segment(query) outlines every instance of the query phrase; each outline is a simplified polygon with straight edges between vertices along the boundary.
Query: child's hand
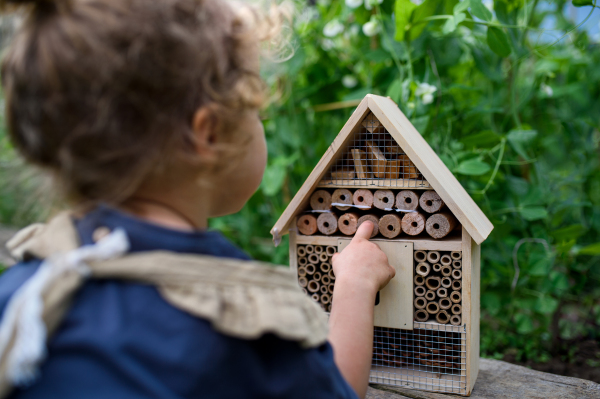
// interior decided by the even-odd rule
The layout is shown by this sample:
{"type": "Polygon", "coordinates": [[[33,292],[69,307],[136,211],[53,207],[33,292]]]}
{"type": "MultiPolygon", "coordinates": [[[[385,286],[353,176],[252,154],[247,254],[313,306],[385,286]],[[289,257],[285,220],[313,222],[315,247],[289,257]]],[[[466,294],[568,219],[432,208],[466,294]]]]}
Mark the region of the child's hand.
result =
{"type": "Polygon", "coordinates": [[[367,221],[361,224],[350,244],[340,253],[335,253],[332,259],[332,264],[336,278],[336,284],[340,284],[348,285],[356,289],[364,289],[371,290],[370,292],[375,293],[385,287],[388,283],[395,275],[395,269],[389,265],[388,259],[384,252],[373,242],[368,241],[374,227],[371,222],[367,221]]]}

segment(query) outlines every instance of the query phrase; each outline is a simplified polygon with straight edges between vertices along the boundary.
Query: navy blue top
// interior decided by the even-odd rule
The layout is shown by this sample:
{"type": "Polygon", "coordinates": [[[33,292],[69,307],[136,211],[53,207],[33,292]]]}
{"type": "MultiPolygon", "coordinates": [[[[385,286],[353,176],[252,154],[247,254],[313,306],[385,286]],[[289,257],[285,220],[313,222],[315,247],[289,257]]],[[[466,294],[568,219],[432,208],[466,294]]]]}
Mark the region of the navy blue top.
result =
{"type": "MultiPolygon", "coordinates": [[[[90,280],[80,289],[69,312],[48,345],[48,357],[41,367],[40,378],[29,387],[15,390],[10,398],[58,398],[62,399],[131,398],[357,398],[356,394],[343,378],[333,361],[333,353],[329,342],[315,349],[302,349],[297,343],[284,340],[270,334],[255,340],[236,339],[216,332],[207,321],[192,316],[166,303],[154,287],[116,280],[90,280]]],[[[102,205],[75,223],[83,244],[92,244],[93,231],[99,227],[124,228],[129,238],[132,252],[160,249],[184,253],[193,253],[249,260],[247,255],[226,240],[220,233],[210,231],[188,232],[177,231],[154,225],[102,205]]],[[[14,265],[0,277],[0,309],[4,309],[11,294],[38,269],[40,261],[34,260],[14,265]]]]}

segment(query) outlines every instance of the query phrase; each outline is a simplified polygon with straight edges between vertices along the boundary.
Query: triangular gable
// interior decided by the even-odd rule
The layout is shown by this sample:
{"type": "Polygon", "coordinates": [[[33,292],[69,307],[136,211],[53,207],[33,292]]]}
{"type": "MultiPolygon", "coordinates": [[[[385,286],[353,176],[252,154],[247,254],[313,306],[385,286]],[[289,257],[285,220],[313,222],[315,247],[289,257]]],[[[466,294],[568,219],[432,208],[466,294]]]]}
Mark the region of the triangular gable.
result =
{"type": "MultiPolygon", "coordinates": [[[[422,177],[422,181],[437,192],[451,211],[475,241],[478,245],[485,240],[493,228],[492,224],[433,150],[404,115],[393,101],[387,98],[369,94],[361,102],[285,210],[271,231],[276,243],[280,236],[289,232],[290,225],[295,215],[307,207],[311,194],[327,175],[331,176],[331,168],[341,159],[355,136],[359,134],[362,127],[361,123],[370,111],[385,128],[414,165],[422,177]]],[[[411,188],[403,184],[402,187],[411,188]]]]}

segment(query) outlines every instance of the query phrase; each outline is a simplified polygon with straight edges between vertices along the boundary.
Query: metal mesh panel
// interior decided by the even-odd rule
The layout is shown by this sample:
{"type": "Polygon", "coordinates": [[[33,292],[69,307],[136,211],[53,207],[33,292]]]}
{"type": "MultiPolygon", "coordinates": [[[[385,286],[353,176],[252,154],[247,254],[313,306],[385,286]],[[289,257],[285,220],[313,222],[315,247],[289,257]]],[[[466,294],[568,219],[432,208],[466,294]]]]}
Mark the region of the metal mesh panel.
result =
{"type": "Polygon", "coordinates": [[[373,114],[369,113],[361,123],[359,131],[354,135],[346,149],[321,182],[320,186],[364,186],[410,188],[429,188],[430,186],[423,176],[386,129],[373,114]]]}
{"type": "Polygon", "coordinates": [[[374,347],[371,372],[369,382],[407,387],[437,392],[466,394],[466,328],[462,326],[443,325],[434,323],[424,323],[414,322],[414,330],[403,330],[379,327],[375,327],[374,336],[374,347]]]}

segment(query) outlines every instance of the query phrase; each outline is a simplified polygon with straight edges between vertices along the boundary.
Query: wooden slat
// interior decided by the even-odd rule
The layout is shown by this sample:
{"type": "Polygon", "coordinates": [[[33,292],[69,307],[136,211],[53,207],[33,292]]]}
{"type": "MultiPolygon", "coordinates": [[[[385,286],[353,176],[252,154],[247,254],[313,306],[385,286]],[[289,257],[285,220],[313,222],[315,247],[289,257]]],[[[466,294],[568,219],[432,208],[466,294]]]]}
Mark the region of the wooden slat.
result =
{"type": "MultiPolygon", "coordinates": [[[[330,246],[337,246],[339,238],[343,238],[339,236],[320,236],[322,235],[310,236],[296,234],[296,238],[297,244],[325,245],[330,246]]],[[[290,230],[290,235],[292,232],[290,230]]]]}
{"type": "Polygon", "coordinates": [[[289,246],[290,268],[293,272],[296,277],[296,279],[298,278],[297,269],[298,265],[297,254],[297,243],[296,239],[297,235],[295,231],[291,231],[290,233],[289,240],[289,246]]]}
{"type": "Polygon", "coordinates": [[[471,306],[470,313],[471,314],[470,321],[470,337],[471,348],[468,354],[470,358],[469,388],[469,392],[471,392],[473,388],[478,375],[479,370],[480,334],[480,247],[481,246],[472,241],[471,252],[471,297],[470,302],[471,306]]]}
{"type": "Polygon", "coordinates": [[[466,363],[466,368],[465,373],[468,384],[470,381],[473,365],[471,364],[472,358],[470,355],[473,348],[471,331],[473,327],[471,319],[472,300],[471,295],[472,264],[471,253],[473,240],[464,226],[463,225],[462,232],[462,286],[461,290],[462,300],[462,321],[466,328],[466,354],[463,354],[464,358],[463,359],[466,363]]]}
{"type": "MultiPolygon", "coordinates": [[[[394,242],[411,242],[414,246],[414,250],[427,250],[450,251],[462,251],[462,243],[460,235],[454,235],[437,240],[431,238],[426,236],[412,237],[406,235],[401,238],[388,239],[384,238],[374,238],[370,241],[381,242],[379,241],[394,242]]],[[[313,236],[308,236],[297,234],[296,239],[298,244],[337,245],[338,239],[352,239],[349,237],[340,235],[326,236],[317,235],[313,236]]]]}
{"type": "Polygon", "coordinates": [[[384,97],[372,95],[367,95],[369,108],[401,147],[429,183],[445,202],[448,207],[466,229],[478,245],[485,240],[493,229],[493,225],[442,161],[391,99],[384,97]]]}
{"type": "Polygon", "coordinates": [[[352,180],[322,180],[317,186],[321,188],[392,188],[405,189],[409,188],[418,190],[419,189],[431,189],[431,185],[428,182],[420,180],[402,179],[356,179],[352,180]]]}

